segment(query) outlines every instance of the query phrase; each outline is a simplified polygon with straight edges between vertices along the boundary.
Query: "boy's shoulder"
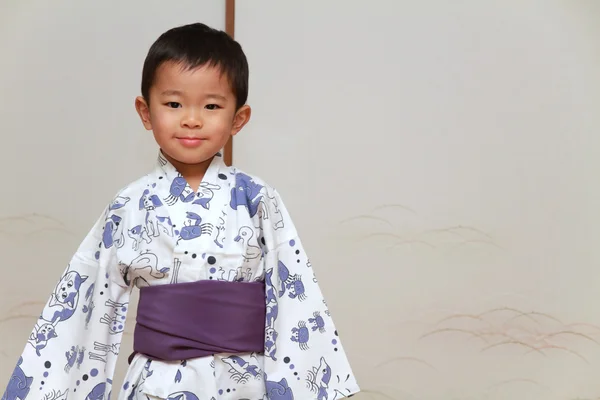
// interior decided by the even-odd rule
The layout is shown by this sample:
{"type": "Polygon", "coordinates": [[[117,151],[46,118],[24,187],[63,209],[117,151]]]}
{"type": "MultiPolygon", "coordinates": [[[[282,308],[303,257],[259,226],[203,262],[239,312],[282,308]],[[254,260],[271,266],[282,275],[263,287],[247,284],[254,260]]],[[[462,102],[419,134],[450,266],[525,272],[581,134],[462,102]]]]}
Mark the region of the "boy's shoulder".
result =
{"type": "MultiPolygon", "coordinates": [[[[284,243],[288,243],[298,236],[295,225],[283,200],[280,194],[276,188],[268,183],[261,177],[233,167],[231,167],[231,173],[235,178],[235,189],[242,193],[235,201],[239,202],[242,201],[248,206],[248,210],[252,217],[258,218],[258,223],[261,228],[262,239],[264,239],[265,246],[270,249],[275,249],[284,243]]],[[[232,201],[234,196],[232,190],[232,201]]]]}
{"type": "Polygon", "coordinates": [[[108,205],[108,212],[112,214],[121,214],[125,213],[127,209],[130,209],[132,204],[138,201],[143,192],[143,188],[147,187],[151,180],[150,178],[150,174],[147,174],[127,184],[119,189],[112,197],[108,205]]]}
{"type": "Polygon", "coordinates": [[[230,186],[235,187],[239,189],[243,189],[250,188],[252,193],[256,191],[265,194],[270,194],[275,192],[275,188],[268,183],[260,176],[241,169],[232,165],[231,167],[227,167],[228,171],[227,175],[233,178],[231,181],[230,186]]]}
{"type": "Polygon", "coordinates": [[[130,198],[133,196],[139,196],[144,189],[149,187],[156,186],[156,179],[153,179],[153,172],[144,175],[130,182],[124,186],[119,189],[114,196],[114,198],[125,197],[130,198]]]}

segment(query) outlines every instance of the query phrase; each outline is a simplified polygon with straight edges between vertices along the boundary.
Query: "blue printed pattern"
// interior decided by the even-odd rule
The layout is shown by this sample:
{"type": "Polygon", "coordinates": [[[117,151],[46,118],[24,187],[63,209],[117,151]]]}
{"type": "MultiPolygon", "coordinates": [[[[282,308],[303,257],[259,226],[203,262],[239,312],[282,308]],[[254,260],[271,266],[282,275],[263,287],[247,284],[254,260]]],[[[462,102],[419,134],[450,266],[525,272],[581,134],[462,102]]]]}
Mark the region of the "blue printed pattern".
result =
{"type": "Polygon", "coordinates": [[[43,399],[48,400],[94,400],[109,399],[114,389],[120,400],[151,399],[194,400],[273,399],[337,399],[350,396],[359,390],[311,266],[283,203],[276,191],[257,178],[226,166],[219,153],[214,159],[197,191],[192,189],[174,167],[160,154],[155,171],[125,187],[116,195],[80,246],[57,283],[40,315],[12,374],[1,400],[43,399]],[[240,354],[222,354],[178,362],[152,361],[140,354],[134,357],[122,387],[113,388],[112,379],[128,312],[130,292],[133,288],[159,284],[172,284],[211,279],[234,282],[264,281],[266,285],[266,301],[265,342],[264,353],[240,354]]]}

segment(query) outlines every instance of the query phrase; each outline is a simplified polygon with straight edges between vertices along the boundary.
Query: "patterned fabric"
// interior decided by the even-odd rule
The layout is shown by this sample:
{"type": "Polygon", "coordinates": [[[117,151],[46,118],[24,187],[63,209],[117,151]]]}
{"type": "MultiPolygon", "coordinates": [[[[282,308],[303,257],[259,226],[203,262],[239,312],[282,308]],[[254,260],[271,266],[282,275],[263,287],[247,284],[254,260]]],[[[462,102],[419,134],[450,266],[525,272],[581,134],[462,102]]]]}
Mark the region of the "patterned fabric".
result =
{"type": "Polygon", "coordinates": [[[122,400],[155,398],[185,400],[235,399],[272,400],[337,399],[351,395],[359,390],[308,258],[279,194],[260,179],[226,166],[219,153],[211,163],[197,192],[193,191],[176,169],[160,154],[154,171],[123,189],[112,201],[79,247],[52,293],[37,322],[1,399],[90,400],[108,399],[113,391],[122,400]],[[262,353],[240,354],[221,354],[173,362],[152,361],[139,354],[134,357],[122,387],[112,387],[112,380],[125,324],[131,290],[135,287],[174,284],[208,279],[243,282],[264,281],[266,285],[265,347],[262,353]]]}

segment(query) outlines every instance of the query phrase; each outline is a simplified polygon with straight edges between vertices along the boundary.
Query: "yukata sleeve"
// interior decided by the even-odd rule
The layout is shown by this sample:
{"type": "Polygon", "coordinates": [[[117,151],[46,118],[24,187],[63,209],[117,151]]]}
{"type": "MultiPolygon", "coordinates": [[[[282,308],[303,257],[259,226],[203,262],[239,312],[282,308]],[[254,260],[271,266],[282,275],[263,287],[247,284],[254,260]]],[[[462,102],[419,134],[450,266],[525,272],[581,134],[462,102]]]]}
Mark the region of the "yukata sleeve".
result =
{"type": "Polygon", "coordinates": [[[124,241],[119,227],[123,214],[123,202],[117,198],[105,211],[79,246],[49,297],[35,325],[5,389],[2,400],[52,400],[103,399],[109,395],[129,302],[130,288],[124,283],[118,270],[116,250],[124,241]]]}
{"type": "Polygon", "coordinates": [[[261,213],[261,218],[266,245],[266,288],[267,316],[266,321],[264,371],[267,395],[269,399],[303,400],[312,399],[337,399],[350,396],[360,390],[355,378],[311,264],[293,223],[278,193],[272,189],[267,191],[263,200],[264,208],[261,213]]]}

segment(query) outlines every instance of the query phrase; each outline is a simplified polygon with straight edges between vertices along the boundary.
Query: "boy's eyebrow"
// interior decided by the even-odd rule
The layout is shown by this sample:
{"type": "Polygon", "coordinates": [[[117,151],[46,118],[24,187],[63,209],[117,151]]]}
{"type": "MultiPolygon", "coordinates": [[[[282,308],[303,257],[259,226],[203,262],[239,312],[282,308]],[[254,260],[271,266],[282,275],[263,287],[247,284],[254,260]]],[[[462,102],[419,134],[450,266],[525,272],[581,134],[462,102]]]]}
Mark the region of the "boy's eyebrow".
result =
{"type": "Polygon", "coordinates": [[[178,90],[177,90],[169,89],[171,90],[166,90],[161,93],[163,95],[182,95],[182,92],[178,90]]]}
{"type": "MultiPolygon", "coordinates": [[[[161,95],[166,96],[172,95],[181,96],[183,95],[183,92],[179,90],[173,89],[169,89],[162,92],[161,95]]],[[[224,96],[214,93],[204,96],[207,98],[212,98],[217,99],[222,101],[226,101],[227,100],[224,96]]]]}
{"type": "Polygon", "coordinates": [[[209,98],[213,98],[224,101],[228,100],[223,96],[218,94],[209,94],[205,97],[209,98]]]}

